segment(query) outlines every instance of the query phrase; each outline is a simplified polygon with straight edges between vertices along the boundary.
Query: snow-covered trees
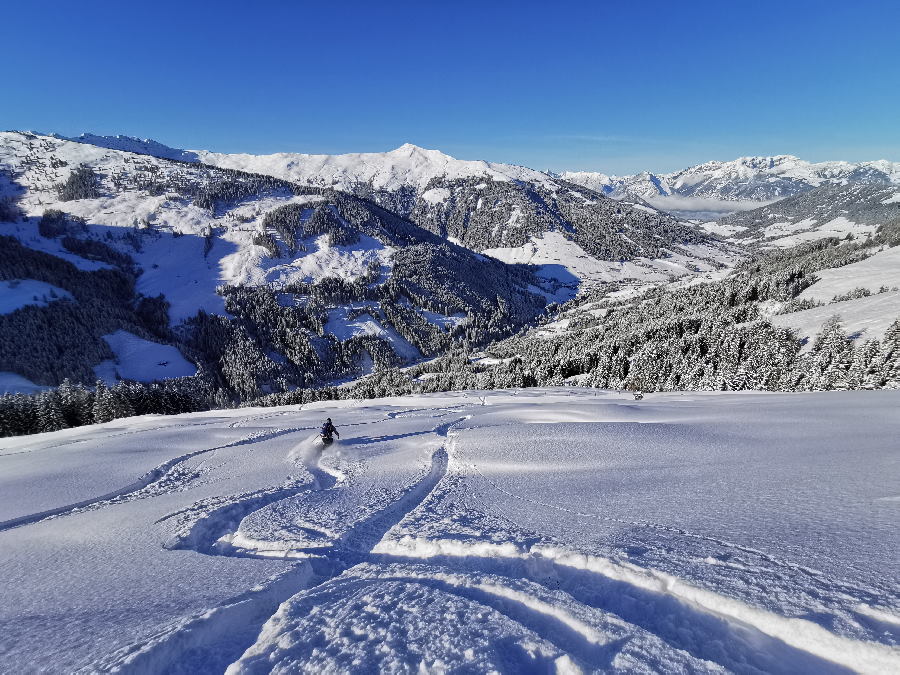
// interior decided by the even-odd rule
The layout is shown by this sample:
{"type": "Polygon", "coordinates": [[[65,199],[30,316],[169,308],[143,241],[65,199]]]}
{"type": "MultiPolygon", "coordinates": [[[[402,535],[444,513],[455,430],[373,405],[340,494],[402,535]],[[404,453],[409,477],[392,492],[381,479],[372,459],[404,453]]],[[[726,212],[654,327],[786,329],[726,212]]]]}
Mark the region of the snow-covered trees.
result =
{"type": "Polygon", "coordinates": [[[207,388],[195,377],[147,385],[133,382],[120,382],[111,388],[99,380],[92,389],[66,380],[60,387],[33,395],[0,395],[0,437],[54,431],[65,428],[105,422],[138,414],[175,414],[206,409],[215,403],[222,406],[226,401],[219,399],[214,400],[207,388]]]}
{"type": "Polygon", "coordinates": [[[65,182],[58,185],[57,190],[58,196],[61,201],[69,201],[79,199],[88,199],[100,196],[99,185],[99,176],[91,167],[84,165],[80,165],[72,170],[65,182]]]}

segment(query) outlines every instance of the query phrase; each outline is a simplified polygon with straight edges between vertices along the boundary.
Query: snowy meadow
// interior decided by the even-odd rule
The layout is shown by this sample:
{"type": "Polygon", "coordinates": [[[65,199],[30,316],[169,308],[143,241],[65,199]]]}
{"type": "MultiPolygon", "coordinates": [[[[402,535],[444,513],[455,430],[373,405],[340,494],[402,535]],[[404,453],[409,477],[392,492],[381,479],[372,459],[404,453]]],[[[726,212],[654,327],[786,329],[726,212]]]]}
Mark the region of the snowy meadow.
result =
{"type": "Polygon", "coordinates": [[[459,393],[134,418],[0,441],[0,669],[4,672],[590,672],[887,673],[900,671],[900,605],[898,549],[900,391],[796,393],[650,393],[641,402],[614,392],[553,388],[459,393]],[[316,431],[326,415],[333,419],[342,437],[323,450],[316,431]]]}

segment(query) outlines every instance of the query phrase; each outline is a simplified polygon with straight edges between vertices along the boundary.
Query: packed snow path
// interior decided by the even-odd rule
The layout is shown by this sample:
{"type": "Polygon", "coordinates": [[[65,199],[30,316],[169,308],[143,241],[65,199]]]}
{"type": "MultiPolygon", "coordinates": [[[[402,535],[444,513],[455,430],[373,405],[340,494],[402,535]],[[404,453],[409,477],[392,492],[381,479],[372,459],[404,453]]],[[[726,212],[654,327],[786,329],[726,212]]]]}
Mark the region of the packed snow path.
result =
{"type": "Polygon", "coordinates": [[[558,389],[453,394],[132,419],[0,442],[0,672],[374,672],[378,671],[864,673],[900,672],[900,533],[900,391],[799,394],[653,394],[638,402],[616,393],[558,389]],[[314,431],[326,415],[334,418],[342,439],[323,451],[314,431]]]}

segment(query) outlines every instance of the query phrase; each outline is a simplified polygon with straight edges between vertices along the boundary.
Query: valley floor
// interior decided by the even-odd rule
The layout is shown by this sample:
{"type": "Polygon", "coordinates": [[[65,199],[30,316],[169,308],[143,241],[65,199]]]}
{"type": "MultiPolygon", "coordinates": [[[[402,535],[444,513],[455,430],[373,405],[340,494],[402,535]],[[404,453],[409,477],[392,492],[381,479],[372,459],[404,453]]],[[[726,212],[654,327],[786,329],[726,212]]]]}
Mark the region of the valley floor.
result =
{"type": "Polygon", "coordinates": [[[900,672],[900,470],[900,391],[801,394],[717,393],[651,394],[638,403],[623,394],[573,388],[437,395],[140,418],[0,442],[0,671],[5,672],[440,672],[690,672],[789,673],[900,672]],[[342,438],[323,452],[315,432],[325,416],[332,416],[342,438]]]}

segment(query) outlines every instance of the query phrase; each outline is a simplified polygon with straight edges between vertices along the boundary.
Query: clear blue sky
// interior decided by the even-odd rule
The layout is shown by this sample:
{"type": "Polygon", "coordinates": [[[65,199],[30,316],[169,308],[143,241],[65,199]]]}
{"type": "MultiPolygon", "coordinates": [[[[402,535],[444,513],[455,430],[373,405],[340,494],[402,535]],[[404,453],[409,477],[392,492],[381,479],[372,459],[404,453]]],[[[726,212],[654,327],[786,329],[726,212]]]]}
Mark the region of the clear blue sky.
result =
{"type": "Polygon", "coordinates": [[[578,169],[628,173],[644,169],[666,171],[708,160],[755,154],[794,154],[810,160],[900,158],[900,3],[896,0],[810,0],[653,2],[468,2],[227,2],[39,2],[6,3],[0,32],[5,60],[0,128],[29,129],[73,135],[83,131],[151,137],[173,146],[253,153],[382,151],[410,142],[468,159],[482,158],[557,170],[578,169]]]}

